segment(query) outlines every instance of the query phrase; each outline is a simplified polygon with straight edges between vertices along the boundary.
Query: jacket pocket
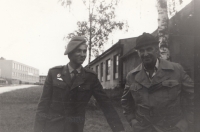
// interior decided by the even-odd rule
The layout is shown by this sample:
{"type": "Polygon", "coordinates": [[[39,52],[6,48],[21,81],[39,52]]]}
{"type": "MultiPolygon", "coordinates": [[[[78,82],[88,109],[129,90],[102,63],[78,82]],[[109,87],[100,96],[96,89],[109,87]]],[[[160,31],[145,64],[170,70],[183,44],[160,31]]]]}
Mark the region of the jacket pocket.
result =
{"type": "Polygon", "coordinates": [[[66,83],[58,80],[53,80],[53,86],[57,88],[66,89],[66,83]]]}
{"type": "Polygon", "coordinates": [[[88,84],[86,85],[81,85],[78,87],[78,91],[86,91],[90,90],[90,85],[88,84]]]}
{"type": "Polygon", "coordinates": [[[142,86],[141,85],[137,83],[133,83],[130,87],[130,90],[136,92],[142,88],[142,86]]]}
{"type": "Polygon", "coordinates": [[[66,83],[58,80],[53,80],[53,100],[55,101],[59,101],[59,102],[63,100],[63,98],[65,91],[67,88],[67,87],[66,83]]]}
{"type": "Polygon", "coordinates": [[[135,101],[139,103],[140,101],[141,103],[142,98],[142,94],[141,96],[142,92],[142,88],[143,88],[140,84],[136,83],[133,83],[130,87],[130,91],[135,101]]]}
{"type": "Polygon", "coordinates": [[[166,80],[162,82],[162,86],[167,89],[165,90],[168,92],[168,96],[170,100],[173,100],[177,98],[180,93],[180,83],[176,80],[166,80]]]}

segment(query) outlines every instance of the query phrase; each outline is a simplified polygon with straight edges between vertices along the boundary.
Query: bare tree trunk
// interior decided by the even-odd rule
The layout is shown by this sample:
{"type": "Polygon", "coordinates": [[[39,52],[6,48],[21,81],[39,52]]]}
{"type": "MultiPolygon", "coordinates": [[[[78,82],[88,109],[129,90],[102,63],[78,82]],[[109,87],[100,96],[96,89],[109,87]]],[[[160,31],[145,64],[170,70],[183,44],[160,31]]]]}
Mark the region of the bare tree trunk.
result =
{"type": "Polygon", "coordinates": [[[90,68],[91,56],[91,48],[92,50],[91,45],[92,41],[91,43],[92,35],[92,30],[91,32],[92,28],[92,22],[91,18],[92,20],[91,16],[92,14],[91,13],[90,4],[90,0],[89,3],[89,21],[90,25],[89,34],[89,55],[88,64],[88,68],[90,68]]]}
{"type": "Polygon", "coordinates": [[[168,36],[169,38],[168,31],[168,22],[169,18],[168,17],[167,4],[167,0],[157,0],[158,17],[158,30],[159,44],[160,54],[160,58],[168,60],[170,57],[170,53],[168,47],[168,36]]]}

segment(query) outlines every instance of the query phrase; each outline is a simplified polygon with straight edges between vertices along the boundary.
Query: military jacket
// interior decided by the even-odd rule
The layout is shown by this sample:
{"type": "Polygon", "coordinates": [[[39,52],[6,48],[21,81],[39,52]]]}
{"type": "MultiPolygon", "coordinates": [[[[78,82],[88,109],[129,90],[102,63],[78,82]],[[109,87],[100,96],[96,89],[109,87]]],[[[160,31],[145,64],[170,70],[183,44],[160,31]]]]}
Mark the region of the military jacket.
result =
{"type": "Polygon", "coordinates": [[[192,126],[193,122],[193,110],[194,102],[193,104],[194,92],[194,84],[192,80],[185,72],[180,64],[171,62],[164,60],[160,59],[160,63],[157,71],[155,76],[154,76],[152,81],[150,81],[144,69],[142,63],[136,68],[127,74],[126,83],[124,91],[121,102],[122,103],[123,111],[128,121],[131,122],[131,120],[136,119],[137,123],[133,124],[134,132],[189,132],[189,126],[192,126]]]}
{"type": "Polygon", "coordinates": [[[36,113],[34,128],[34,132],[83,132],[83,130],[85,119],[85,109],[92,95],[95,97],[107,120],[113,132],[117,132],[123,130],[124,130],[123,126],[118,115],[105,92],[103,90],[102,86],[99,81],[96,74],[92,71],[84,68],[81,69],[81,73],[76,78],[72,84],[72,82],[70,74],[67,66],[58,66],[50,69],[44,85],[43,90],[38,106],[36,113]]]}

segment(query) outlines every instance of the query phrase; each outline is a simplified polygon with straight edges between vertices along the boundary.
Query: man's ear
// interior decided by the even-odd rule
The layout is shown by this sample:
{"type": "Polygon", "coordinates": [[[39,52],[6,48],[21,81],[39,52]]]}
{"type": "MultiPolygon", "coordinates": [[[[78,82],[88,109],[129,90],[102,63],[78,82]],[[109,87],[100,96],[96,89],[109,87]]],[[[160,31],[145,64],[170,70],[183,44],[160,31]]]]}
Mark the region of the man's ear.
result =
{"type": "Polygon", "coordinates": [[[138,50],[136,50],[137,53],[140,58],[140,54],[138,50]]]}

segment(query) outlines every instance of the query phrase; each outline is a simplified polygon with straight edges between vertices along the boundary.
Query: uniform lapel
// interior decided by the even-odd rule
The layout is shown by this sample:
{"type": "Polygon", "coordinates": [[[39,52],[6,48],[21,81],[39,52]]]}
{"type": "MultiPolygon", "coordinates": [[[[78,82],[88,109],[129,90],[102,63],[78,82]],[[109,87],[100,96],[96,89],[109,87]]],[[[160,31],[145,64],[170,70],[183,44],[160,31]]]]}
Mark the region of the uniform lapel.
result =
{"type": "Polygon", "coordinates": [[[75,80],[74,80],[72,85],[71,86],[70,90],[74,90],[73,89],[79,86],[85,82],[85,72],[83,68],[81,69],[81,73],[76,76],[75,80]]]}
{"type": "Polygon", "coordinates": [[[151,86],[152,84],[152,86],[162,82],[165,80],[166,80],[170,77],[168,76],[169,72],[162,69],[158,69],[158,70],[155,76],[153,78],[151,86]]]}
{"type": "Polygon", "coordinates": [[[138,72],[135,76],[135,81],[139,83],[147,88],[149,88],[151,84],[151,83],[148,78],[146,73],[145,72],[143,68],[143,65],[141,64],[131,72],[135,73],[138,72]]]}
{"type": "Polygon", "coordinates": [[[161,59],[160,58],[160,62],[158,70],[152,81],[152,86],[162,82],[170,78],[169,73],[174,70],[173,66],[168,61],[161,59]]]}
{"type": "Polygon", "coordinates": [[[62,72],[62,78],[66,84],[70,87],[71,85],[71,78],[68,67],[69,66],[65,65],[62,72]]]}
{"type": "Polygon", "coordinates": [[[156,75],[153,78],[152,82],[151,83],[146,73],[145,72],[142,64],[138,66],[138,67],[133,70],[133,73],[138,72],[135,77],[135,80],[139,83],[147,88],[151,88],[150,87],[164,81],[165,80],[166,80],[170,77],[169,75],[170,71],[173,71],[174,69],[172,65],[168,61],[161,59],[160,60],[159,67],[157,73],[156,71],[156,75]]]}
{"type": "Polygon", "coordinates": [[[147,88],[149,88],[151,85],[151,83],[148,77],[147,76],[147,75],[143,69],[141,71],[136,74],[135,79],[136,81],[147,88]]]}

